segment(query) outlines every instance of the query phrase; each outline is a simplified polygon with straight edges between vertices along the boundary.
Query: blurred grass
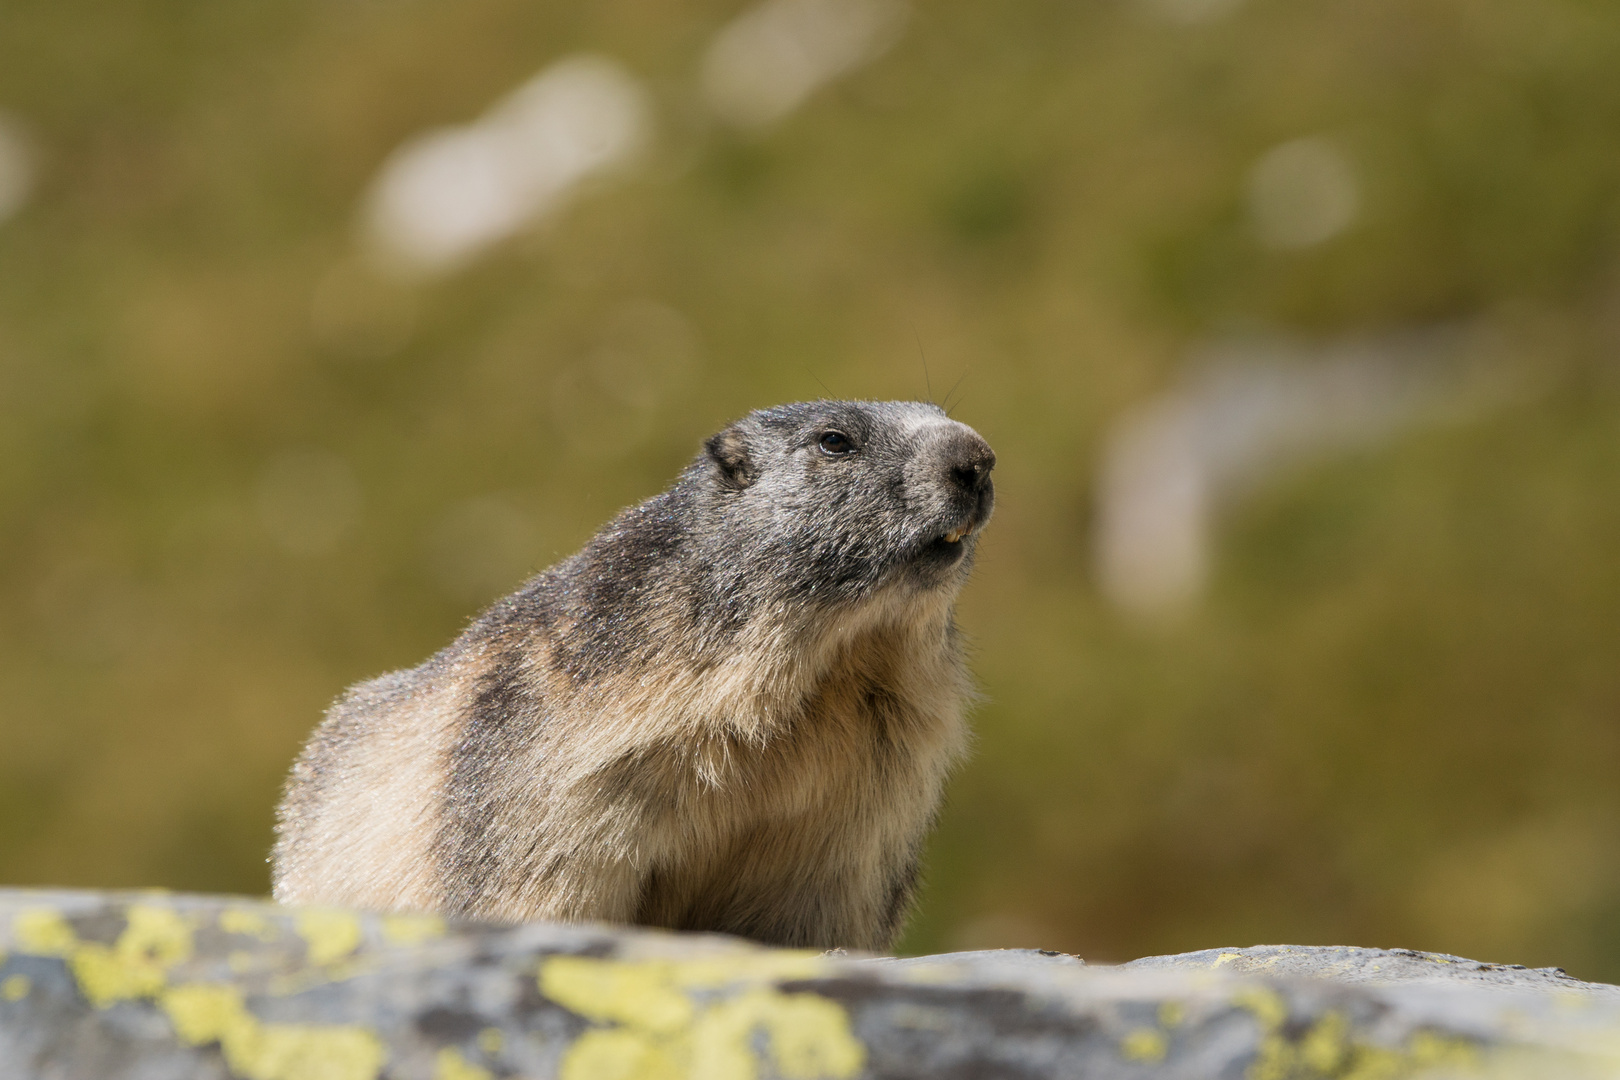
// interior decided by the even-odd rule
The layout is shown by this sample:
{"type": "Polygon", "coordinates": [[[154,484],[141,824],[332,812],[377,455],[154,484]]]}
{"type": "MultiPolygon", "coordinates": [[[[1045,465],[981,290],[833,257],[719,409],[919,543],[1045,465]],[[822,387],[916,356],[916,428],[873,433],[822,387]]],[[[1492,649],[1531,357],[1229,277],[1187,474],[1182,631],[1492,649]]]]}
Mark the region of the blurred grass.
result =
{"type": "Polygon", "coordinates": [[[34,202],[0,228],[0,881],[261,892],[276,787],[322,706],[351,681],[425,658],[485,602],[578,544],[620,506],[656,491],[727,418],[783,398],[924,395],[923,349],[936,393],[962,379],[958,412],[998,447],[1000,505],[962,609],[986,695],[977,756],[953,785],[909,949],[1037,943],[1104,959],[1259,940],[1412,946],[1620,978],[1620,388],[1613,359],[1620,322],[1620,9],[1573,0],[1253,0],[1222,21],[1179,27],[1126,0],[920,4],[899,47],[757,140],[714,129],[697,106],[694,72],[705,42],[737,4],[291,1],[255,6],[17,1],[0,12],[0,103],[35,133],[44,167],[34,202]],[[1480,319],[1504,336],[1530,390],[1499,409],[1284,477],[1223,520],[1214,589],[1193,617],[1154,632],[1104,606],[1089,575],[1090,483],[1109,422],[1171,379],[1190,345],[1262,327],[1328,337],[1452,319],[1480,319]],[[397,354],[357,359],[322,336],[311,305],[351,265],[355,203],[386,153],[422,128],[467,120],[551,59],[582,48],[622,58],[658,95],[661,140],[643,167],[451,280],[389,298],[412,331],[397,354]],[[1363,211],[1349,233],[1313,249],[1271,253],[1252,240],[1242,204],[1247,169],[1277,142],[1324,132],[1348,150],[1361,180],[1363,211]],[[266,524],[263,489],[277,462],[313,451],[352,469],[359,502],[335,546],[297,555],[266,524]],[[647,310],[680,313],[687,344],[652,357],[649,399],[630,403],[603,389],[599,360],[647,310]],[[445,570],[459,550],[483,569],[445,570]]]}

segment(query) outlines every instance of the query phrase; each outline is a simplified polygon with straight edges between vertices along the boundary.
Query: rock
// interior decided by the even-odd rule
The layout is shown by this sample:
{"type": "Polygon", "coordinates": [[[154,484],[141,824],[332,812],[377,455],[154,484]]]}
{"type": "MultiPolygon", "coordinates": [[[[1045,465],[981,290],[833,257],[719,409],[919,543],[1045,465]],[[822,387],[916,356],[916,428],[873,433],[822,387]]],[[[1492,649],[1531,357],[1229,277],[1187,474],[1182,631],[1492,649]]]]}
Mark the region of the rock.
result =
{"type": "Polygon", "coordinates": [[[1620,1078],[1620,988],[1579,982],[1554,969],[1531,970],[1401,950],[1267,946],[1148,958],[1118,967],[1089,966],[1062,954],[1015,950],[890,959],[764,949],[734,939],[599,926],[446,924],[437,918],[281,907],[253,900],[176,895],[0,890],[0,1075],[9,1079],[487,1080],[494,1077],[573,1080],[811,1080],[815,1078],[1284,1078],[1451,1076],[1620,1078]]]}

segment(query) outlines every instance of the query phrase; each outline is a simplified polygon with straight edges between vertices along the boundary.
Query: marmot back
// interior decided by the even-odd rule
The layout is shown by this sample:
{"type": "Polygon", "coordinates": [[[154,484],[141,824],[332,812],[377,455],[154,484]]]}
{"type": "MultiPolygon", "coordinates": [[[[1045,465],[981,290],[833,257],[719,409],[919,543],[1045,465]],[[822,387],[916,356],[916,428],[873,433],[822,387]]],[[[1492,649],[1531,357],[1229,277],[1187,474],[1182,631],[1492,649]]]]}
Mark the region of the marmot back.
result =
{"type": "Polygon", "coordinates": [[[537,576],[479,617],[454,643],[421,665],[355,686],[333,706],[294,766],[278,816],[273,889],[280,902],[416,910],[501,920],[601,920],[733,933],[780,945],[882,949],[893,941],[910,903],[921,845],[937,809],[946,773],[965,748],[964,706],[970,691],[952,611],[993,503],[993,451],[977,434],[929,404],[815,401],[755,412],[715,436],[668,490],[620,514],[578,553],[537,576]]]}

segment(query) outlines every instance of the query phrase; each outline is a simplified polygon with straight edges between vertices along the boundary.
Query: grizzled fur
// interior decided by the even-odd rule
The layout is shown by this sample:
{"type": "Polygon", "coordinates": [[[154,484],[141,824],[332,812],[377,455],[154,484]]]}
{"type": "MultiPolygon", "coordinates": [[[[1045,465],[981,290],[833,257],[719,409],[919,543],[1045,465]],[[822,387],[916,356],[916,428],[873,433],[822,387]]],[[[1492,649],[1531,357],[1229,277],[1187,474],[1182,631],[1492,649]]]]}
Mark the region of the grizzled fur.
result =
{"type": "Polygon", "coordinates": [[[433,911],[502,920],[591,919],[729,932],[783,945],[880,949],[892,943],[910,903],[920,848],[941,796],[942,781],[967,741],[962,709],[970,693],[952,610],[992,503],[993,452],[978,435],[929,404],[821,401],[757,411],[712,438],[670,489],[622,513],[575,555],[533,578],[423,665],[357,685],[334,705],[295,765],[279,815],[273,886],[281,902],[433,911]]]}

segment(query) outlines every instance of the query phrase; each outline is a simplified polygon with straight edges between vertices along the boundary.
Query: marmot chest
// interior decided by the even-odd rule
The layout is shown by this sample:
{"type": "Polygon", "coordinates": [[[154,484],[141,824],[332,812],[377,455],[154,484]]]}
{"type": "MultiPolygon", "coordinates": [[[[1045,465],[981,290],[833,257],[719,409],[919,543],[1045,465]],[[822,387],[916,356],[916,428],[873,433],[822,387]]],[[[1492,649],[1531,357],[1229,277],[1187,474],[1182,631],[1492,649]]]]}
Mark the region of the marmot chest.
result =
{"type": "Polygon", "coordinates": [[[792,722],[758,742],[727,740],[721,761],[712,762],[711,779],[689,774],[682,797],[671,802],[669,870],[687,866],[702,876],[719,865],[740,873],[750,864],[783,860],[799,862],[798,873],[809,863],[851,863],[885,858],[882,852],[910,847],[927,825],[937,803],[945,773],[962,740],[959,706],[954,701],[905,698],[869,682],[850,681],[822,688],[792,722]]]}

